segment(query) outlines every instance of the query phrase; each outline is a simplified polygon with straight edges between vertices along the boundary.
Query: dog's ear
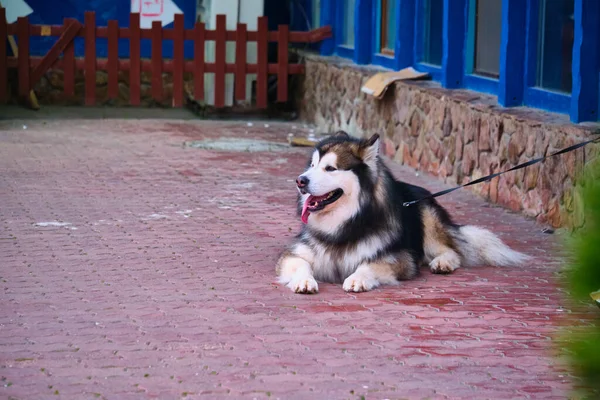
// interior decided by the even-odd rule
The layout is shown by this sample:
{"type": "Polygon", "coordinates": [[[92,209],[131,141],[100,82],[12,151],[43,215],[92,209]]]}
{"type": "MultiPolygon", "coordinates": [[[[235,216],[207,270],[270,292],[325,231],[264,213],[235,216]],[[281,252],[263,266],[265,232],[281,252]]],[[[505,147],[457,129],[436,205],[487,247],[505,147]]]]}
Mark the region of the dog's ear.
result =
{"type": "Polygon", "coordinates": [[[374,134],[368,140],[363,140],[360,146],[361,152],[361,157],[364,163],[368,165],[375,174],[377,174],[377,159],[379,154],[380,142],[380,138],[379,134],[374,134]]]}
{"type": "Polygon", "coordinates": [[[349,138],[349,134],[342,130],[338,130],[333,136],[339,138],[345,138],[343,139],[349,138]]]}
{"type": "Polygon", "coordinates": [[[379,134],[375,133],[369,139],[365,140],[364,145],[365,147],[369,147],[376,143],[379,139],[380,138],[379,134]]]}

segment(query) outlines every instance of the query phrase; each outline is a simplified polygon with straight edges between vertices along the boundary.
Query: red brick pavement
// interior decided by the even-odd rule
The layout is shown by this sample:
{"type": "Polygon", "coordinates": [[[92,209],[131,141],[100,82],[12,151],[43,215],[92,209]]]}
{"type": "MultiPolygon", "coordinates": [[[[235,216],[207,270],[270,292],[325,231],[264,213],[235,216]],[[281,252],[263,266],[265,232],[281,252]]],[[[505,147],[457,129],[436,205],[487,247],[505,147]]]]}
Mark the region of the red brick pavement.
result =
{"type": "MultiPolygon", "coordinates": [[[[568,313],[555,279],[562,260],[551,250],[555,237],[540,233],[540,227],[521,217],[487,205],[464,190],[441,200],[458,219],[493,228],[515,247],[538,258],[529,268],[464,268],[449,276],[432,275],[425,270],[421,277],[398,288],[386,287],[364,294],[346,294],[339,285],[320,284],[320,294],[302,297],[275,283],[274,266],[278,253],[301,226],[295,215],[293,180],[305,163],[306,148],[270,153],[208,151],[182,147],[185,140],[223,137],[269,139],[283,142],[294,125],[195,121],[61,120],[20,122],[0,122],[0,398],[37,399],[46,398],[169,399],[188,397],[368,399],[429,398],[564,398],[577,382],[555,355],[554,337],[560,324],[579,325],[588,323],[588,312],[568,313]]],[[[398,176],[436,190],[445,187],[437,181],[398,167],[398,176]]]]}

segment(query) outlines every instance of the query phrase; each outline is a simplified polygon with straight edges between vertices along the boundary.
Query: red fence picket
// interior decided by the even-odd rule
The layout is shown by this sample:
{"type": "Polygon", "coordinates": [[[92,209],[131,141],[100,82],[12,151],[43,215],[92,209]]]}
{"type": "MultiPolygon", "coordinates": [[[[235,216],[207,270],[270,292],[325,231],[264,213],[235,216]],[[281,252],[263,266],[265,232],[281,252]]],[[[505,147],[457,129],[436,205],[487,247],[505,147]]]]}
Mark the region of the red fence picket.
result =
{"type": "Polygon", "coordinates": [[[28,18],[24,17],[19,17],[17,21],[18,41],[20,50],[18,53],[18,70],[19,92],[19,96],[23,98],[28,95],[30,88],[30,69],[29,46],[29,26],[28,18]]]}
{"type": "Polygon", "coordinates": [[[174,36],[173,45],[174,47],[173,54],[173,107],[179,107],[183,106],[184,92],[184,73],[185,69],[184,48],[184,36],[185,32],[184,27],[184,19],[182,14],[176,14],[174,22],[174,36]]]}
{"type": "Polygon", "coordinates": [[[288,92],[288,63],[289,29],[287,25],[279,25],[278,34],[279,34],[278,41],[278,86],[277,101],[284,102],[287,100],[288,92]]]}
{"type": "Polygon", "coordinates": [[[96,89],[96,72],[97,66],[96,43],[96,31],[95,12],[86,12],[84,17],[85,47],[85,67],[84,75],[85,77],[85,105],[91,106],[95,105],[96,89]]]}
{"type": "Polygon", "coordinates": [[[119,62],[118,46],[119,32],[118,21],[114,20],[108,20],[108,58],[107,63],[108,71],[107,69],[108,77],[108,99],[118,99],[118,84],[119,62]]]}
{"type": "MultiPolygon", "coordinates": [[[[75,92],[75,70],[76,66],[75,61],[75,51],[74,42],[70,41],[64,50],[63,54],[64,66],[63,64],[64,80],[64,93],[66,97],[70,97],[74,96],[75,92]]],[[[65,26],[69,25],[67,24],[77,23],[77,20],[65,18],[64,21],[65,26]]]]}
{"type": "Polygon", "coordinates": [[[151,80],[152,84],[152,95],[154,100],[159,103],[163,101],[163,85],[162,74],[163,70],[162,49],[162,35],[163,29],[160,21],[152,21],[152,46],[151,52],[152,68],[151,72],[152,76],[151,80]]]}
{"type": "Polygon", "coordinates": [[[75,80],[78,69],[84,71],[84,93],[85,105],[94,105],[96,101],[96,71],[106,71],[108,76],[107,89],[108,99],[119,98],[119,75],[121,71],[129,74],[129,103],[137,107],[141,102],[141,84],[142,72],[149,72],[151,76],[151,96],[157,102],[162,103],[164,99],[163,73],[172,73],[172,106],[183,107],[185,95],[184,77],[187,72],[193,75],[193,97],[198,101],[204,100],[205,74],[214,74],[214,106],[221,109],[226,103],[226,75],[232,73],[234,77],[233,98],[237,101],[244,101],[247,97],[246,74],[256,74],[256,104],[260,109],[268,106],[268,75],[276,75],[278,80],[277,102],[287,101],[289,93],[288,80],[289,75],[305,73],[303,64],[289,64],[289,43],[314,43],[331,36],[331,28],[327,26],[308,32],[290,32],[288,25],[280,25],[277,32],[269,32],[267,17],[258,17],[258,31],[247,31],[246,24],[238,24],[235,31],[227,31],[226,15],[217,15],[215,30],[206,30],[204,23],[196,23],[193,29],[185,29],[183,15],[176,15],[172,28],[162,28],[160,21],[154,21],[150,29],[140,29],[140,16],[136,12],[130,15],[129,28],[118,27],[118,21],[112,20],[104,27],[97,27],[95,12],[86,12],[83,25],[74,19],[65,18],[63,26],[30,25],[27,17],[19,18],[16,23],[6,24],[5,10],[0,7],[0,104],[8,101],[8,68],[16,68],[18,72],[18,92],[20,97],[25,97],[49,68],[63,69],[64,75],[64,95],[68,97],[75,95],[75,80]],[[55,36],[60,38],[44,57],[30,56],[29,43],[30,36],[55,36]],[[96,42],[97,38],[106,38],[108,42],[108,56],[105,60],[96,56],[96,42]],[[18,55],[9,57],[5,39],[9,35],[18,35],[18,55]],[[249,42],[257,42],[257,63],[247,64],[247,46],[249,42]],[[74,37],[84,37],[85,53],[83,58],[75,58],[74,37]],[[141,59],[141,39],[151,39],[151,60],[141,59]],[[162,59],[163,40],[173,40],[173,60],[162,59]],[[119,59],[119,39],[129,39],[129,59],[119,59]],[[215,41],[215,62],[205,62],[206,41],[215,41]],[[276,63],[268,63],[268,42],[277,42],[278,55],[276,63]],[[235,62],[229,64],[226,60],[227,42],[235,42],[235,62]],[[184,45],[186,40],[193,41],[194,56],[192,60],[185,60],[184,45]]]}
{"type": "Polygon", "coordinates": [[[217,15],[216,20],[216,33],[215,56],[215,78],[214,101],[215,107],[220,108],[224,107],[225,103],[225,79],[226,57],[226,15],[217,15]]]}
{"type": "Polygon", "coordinates": [[[205,62],[205,43],[206,39],[205,32],[205,27],[204,23],[196,23],[194,31],[194,65],[193,65],[195,74],[194,77],[194,96],[196,101],[202,101],[204,98],[204,84],[205,62]]]}
{"type": "Polygon", "coordinates": [[[235,76],[235,100],[242,101],[246,100],[246,71],[247,49],[247,25],[238,23],[236,30],[236,52],[235,59],[236,63],[235,76]]]}
{"type": "Polygon", "coordinates": [[[257,95],[257,106],[260,108],[267,108],[268,70],[268,22],[266,17],[259,17],[258,21],[257,42],[257,81],[256,85],[257,95]]]}
{"type": "Polygon", "coordinates": [[[141,101],[141,41],[140,18],[139,13],[132,13],[130,16],[130,49],[129,54],[130,58],[129,81],[129,88],[130,104],[134,106],[139,106],[141,101]]]}

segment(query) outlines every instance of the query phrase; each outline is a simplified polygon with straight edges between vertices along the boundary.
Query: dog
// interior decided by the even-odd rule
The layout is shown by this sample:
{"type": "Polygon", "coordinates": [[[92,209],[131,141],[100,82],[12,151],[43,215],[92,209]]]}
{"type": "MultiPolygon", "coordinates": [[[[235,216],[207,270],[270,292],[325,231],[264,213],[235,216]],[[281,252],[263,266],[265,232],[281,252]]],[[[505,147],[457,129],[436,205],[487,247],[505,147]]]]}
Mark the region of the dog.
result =
{"type": "Polygon", "coordinates": [[[279,258],[276,267],[279,282],[298,294],[318,293],[318,281],[341,284],[346,292],[360,292],[369,291],[383,284],[394,285],[417,276],[422,264],[428,264],[432,273],[448,274],[465,265],[472,266],[484,264],[500,266],[517,266],[530,258],[511,249],[490,231],[479,227],[454,223],[448,212],[432,197],[408,206],[403,203],[426,198],[431,194],[426,189],[396,180],[379,155],[380,139],[377,133],[368,139],[353,138],[342,130],[316,144],[305,171],[296,180],[298,192],[298,215],[304,224],[300,233],[279,258]]]}

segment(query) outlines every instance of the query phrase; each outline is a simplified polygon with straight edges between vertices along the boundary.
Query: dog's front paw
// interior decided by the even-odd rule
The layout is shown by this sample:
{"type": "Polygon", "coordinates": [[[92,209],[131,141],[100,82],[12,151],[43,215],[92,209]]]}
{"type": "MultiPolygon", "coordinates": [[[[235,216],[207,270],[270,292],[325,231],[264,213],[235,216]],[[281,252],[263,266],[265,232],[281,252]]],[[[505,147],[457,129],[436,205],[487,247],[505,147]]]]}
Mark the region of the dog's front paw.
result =
{"type": "Polygon", "coordinates": [[[290,289],[296,293],[305,294],[313,294],[318,292],[318,285],[315,279],[311,276],[309,277],[305,277],[292,279],[287,285],[290,289]]]}
{"type": "Polygon", "coordinates": [[[343,284],[343,289],[348,292],[362,292],[369,291],[379,286],[379,282],[375,279],[360,272],[355,272],[346,279],[343,284]]]}

